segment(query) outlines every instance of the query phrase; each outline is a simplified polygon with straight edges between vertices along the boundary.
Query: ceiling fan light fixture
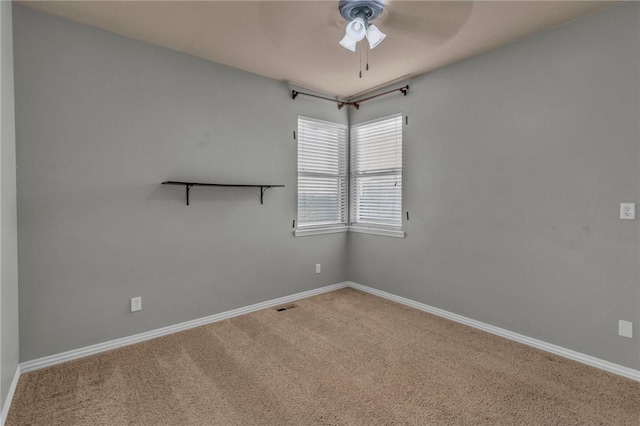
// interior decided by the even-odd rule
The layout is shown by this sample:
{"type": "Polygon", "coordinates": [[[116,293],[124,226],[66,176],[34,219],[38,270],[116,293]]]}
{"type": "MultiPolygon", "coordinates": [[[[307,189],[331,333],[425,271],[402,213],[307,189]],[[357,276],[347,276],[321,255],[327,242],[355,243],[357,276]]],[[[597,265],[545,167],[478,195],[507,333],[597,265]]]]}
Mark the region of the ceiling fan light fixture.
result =
{"type": "Polygon", "coordinates": [[[366,36],[371,50],[375,47],[387,36],[374,25],[370,25],[370,22],[376,19],[383,12],[385,0],[340,0],[338,6],[341,16],[348,21],[345,31],[346,35],[339,43],[344,47],[354,52],[356,51],[356,44],[366,36]]]}
{"type": "Polygon", "coordinates": [[[338,43],[341,45],[345,48],[353,52],[357,51],[356,50],[357,41],[356,41],[352,39],[347,35],[345,35],[341,41],[338,43]]]}
{"type": "Polygon", "coordinates": [[[387,35],[383,33],[374,25],[370,25],[367,30],[366,35],[370,48],[371,49],[375,48],[387,35]]]}

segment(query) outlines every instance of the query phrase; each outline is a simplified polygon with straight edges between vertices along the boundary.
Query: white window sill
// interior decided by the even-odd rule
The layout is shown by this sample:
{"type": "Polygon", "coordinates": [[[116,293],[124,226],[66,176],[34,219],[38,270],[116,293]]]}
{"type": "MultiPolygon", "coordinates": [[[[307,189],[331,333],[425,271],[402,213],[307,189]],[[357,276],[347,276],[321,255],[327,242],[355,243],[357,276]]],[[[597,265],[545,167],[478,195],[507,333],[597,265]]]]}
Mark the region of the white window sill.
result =
{"type": "Polygon", "coordinates": [[[397,230],[382,229],[376,228],[370,228],[354,226],[343,226],[341,227],[313,228],[305,229],[298,229],[294,231],[294,237],[300,237],[327,234],[350,232],[362,233],[376,235],[400,238],[405,238],[405,232],[397,230]]]}
{"type": "Polygon", "coordinates": [[[398,230],[381,229],[375,228],[370,228],[355,226],[349,226],[348,228],[349,232],[363,233],[377,235],[392,237],[401,238],[405,238],[405,232],[398,230]]]}
{"type": "Polygon", "coordinates": [[[349,227],[345,226],[341,226],[339,227],[313,228],[305,229],[296,229],[294,232],[294,236],[297,237],[309,236],[314,235],[329,234],[347,232],[349,227]]]}

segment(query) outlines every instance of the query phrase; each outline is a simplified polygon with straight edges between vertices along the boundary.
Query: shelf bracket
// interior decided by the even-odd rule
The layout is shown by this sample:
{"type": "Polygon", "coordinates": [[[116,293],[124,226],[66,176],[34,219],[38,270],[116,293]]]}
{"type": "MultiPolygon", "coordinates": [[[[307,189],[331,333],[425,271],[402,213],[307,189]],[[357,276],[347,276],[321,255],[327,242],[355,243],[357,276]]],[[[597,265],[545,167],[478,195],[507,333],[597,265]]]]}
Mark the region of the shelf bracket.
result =
{"type": "Polygon", "coordinates": [[[193,185],[187,184],[186,186],[185,184],[186,194],[186,204],[188,207],[189,203],[189,195],[191,187],[193,187],[193,185]]]}
{"type": "Polygon", "coordinates": [[[263,204],[263,200],[264,194],[266,191],[266,190],[270,188],[270,186],[261,186],[260,188],[261,194],[260,199],[261,205],[263,204]]]}

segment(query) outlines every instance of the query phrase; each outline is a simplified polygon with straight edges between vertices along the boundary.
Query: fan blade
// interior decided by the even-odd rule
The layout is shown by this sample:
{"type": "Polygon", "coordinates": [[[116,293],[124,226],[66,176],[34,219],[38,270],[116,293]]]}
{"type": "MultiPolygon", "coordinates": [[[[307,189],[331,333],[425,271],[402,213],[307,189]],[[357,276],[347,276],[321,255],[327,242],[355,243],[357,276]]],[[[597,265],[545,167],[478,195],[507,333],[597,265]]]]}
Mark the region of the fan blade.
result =
{"type": "Polygon", "coordinates": [[[283,49],[306,48],[312,45],[325,44],[329,46],[336,46],[343,36],[346,25],[346,21],[340,16],[337,6],[337,2],[317,1],[264,1],[260,3],[259,16],[259,25],[265,37],[278,47],[283,49]]]}
{"type": "Polygon", "coordinates": [[[470,16],[474,4],[469,1],[462,2],[454,1],[419,2],[403,2],[395,1],[388,3],[385,9],[387,13],[381,16],[382,20],[378,27],[396,36],[400,36],[405,39],[423,42],[428,40],[432,44],[442,44],[453,37],[464,25],[470,16]]]}

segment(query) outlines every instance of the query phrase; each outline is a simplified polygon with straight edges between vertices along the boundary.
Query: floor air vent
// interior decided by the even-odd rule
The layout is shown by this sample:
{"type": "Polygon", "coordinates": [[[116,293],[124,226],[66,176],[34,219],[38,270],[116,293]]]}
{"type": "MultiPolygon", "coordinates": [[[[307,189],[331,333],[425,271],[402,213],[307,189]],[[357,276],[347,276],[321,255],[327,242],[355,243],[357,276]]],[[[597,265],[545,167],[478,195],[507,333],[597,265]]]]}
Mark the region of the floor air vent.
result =
{"type": "Polygon", "coordinates": [[[295,308],[298,306],[294,304],[292,304],[290,305],[282,306],[274,309],[277,311],[280,312],[295,308]]]}

